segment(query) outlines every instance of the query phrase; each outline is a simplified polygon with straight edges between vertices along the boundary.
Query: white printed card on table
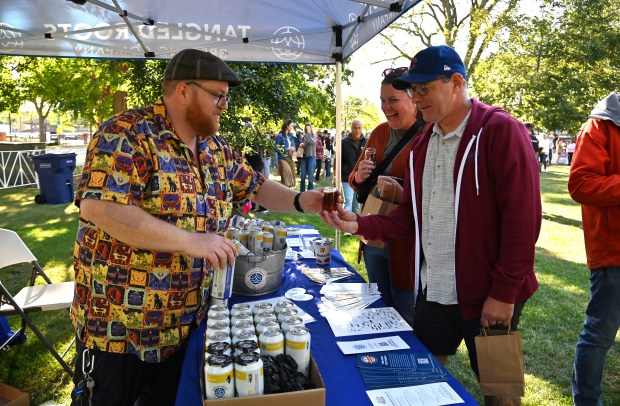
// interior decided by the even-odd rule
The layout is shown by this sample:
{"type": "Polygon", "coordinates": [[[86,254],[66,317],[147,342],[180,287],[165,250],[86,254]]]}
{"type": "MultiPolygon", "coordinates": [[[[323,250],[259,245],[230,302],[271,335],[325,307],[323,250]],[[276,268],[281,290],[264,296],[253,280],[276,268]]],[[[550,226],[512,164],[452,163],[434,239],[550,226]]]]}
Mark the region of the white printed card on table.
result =
{"type": "Polygon", "coordinates": [[[336,337],[372,334],[406,331],[412,331],[412,327],[402,318],[394,308],[389,307],[347,311],[336,311],[325,313],[324,315],[336,337]]]}

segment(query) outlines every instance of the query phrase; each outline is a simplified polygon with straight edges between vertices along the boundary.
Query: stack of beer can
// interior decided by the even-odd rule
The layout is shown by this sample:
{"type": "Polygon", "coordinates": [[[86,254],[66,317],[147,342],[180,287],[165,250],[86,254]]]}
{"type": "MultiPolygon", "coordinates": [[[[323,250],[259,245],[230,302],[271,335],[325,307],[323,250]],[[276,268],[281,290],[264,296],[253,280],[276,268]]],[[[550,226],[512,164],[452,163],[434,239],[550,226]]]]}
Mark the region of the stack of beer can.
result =
{"type": "Polygon", "coordinates": [[[260,253],[272,251],[280,251],[285,249],[287,232],[286,225],[282,220],[275,220],[272,222],[268,222],[261,219],[247,219],[238,215],[232,217],[228,228],[225,234],[228,239],[236,240],[251,253],[260,253]]]}
{"type": "Polygon", "coordinates": [[[226,306],[214,305],[209,309],[206,334],[205,353],[205,390],[207,399],[219,399],[237,397],[259,396],[264,394],[264,376],[262,355],[273,355],[288,354],[296,361],[299,373],[309,376],[310,347],[310,334],[292,302],[283,299],[274,306],[271,302],[259,302],[252,308],[246,303],[234,304],[230,312],[226,306]]]}

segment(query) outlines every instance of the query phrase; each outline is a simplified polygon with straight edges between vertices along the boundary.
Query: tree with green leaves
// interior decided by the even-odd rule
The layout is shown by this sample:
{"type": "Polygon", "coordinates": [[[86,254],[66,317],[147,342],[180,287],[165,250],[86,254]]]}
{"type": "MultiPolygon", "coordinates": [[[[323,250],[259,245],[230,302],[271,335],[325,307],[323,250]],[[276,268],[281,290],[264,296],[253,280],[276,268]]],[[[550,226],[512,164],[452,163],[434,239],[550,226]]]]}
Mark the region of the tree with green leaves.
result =
{"type": "Polygon", "coordinates": [[[498,51],[482,63],[474,74],[472,82],[476,93],[488,103],[499,104],[524,121],[532,121],[538,127],[553,133],[566,132],[573,136],[585,120],[596,102],[614,90],[618,91],[620,87],[620,16],[615,0],[560,0],[544,2],[537,17],[523,18],[518,24],[518,29],[512,30],[508,39],[500,44],[498,51]]]}
{"type": "Polygon", "coordinates": [[[513,27],[516,15],[516,10],[519,0],[424,0],[404,16],[392,24],[381,35],[382,39],[386,42],[396,51],[396,55],[385,60],[390,60],[402,57],[410,60],[419,49],[435,45],[447,45],[457,49],[457,44],[466,44],[463,61],[468,72],[475,72],[478,63],[489,50],[490,46],[499,38],[501,34],[513,27]],[[409,39],[401,42],[402,37],[409,39]]]}

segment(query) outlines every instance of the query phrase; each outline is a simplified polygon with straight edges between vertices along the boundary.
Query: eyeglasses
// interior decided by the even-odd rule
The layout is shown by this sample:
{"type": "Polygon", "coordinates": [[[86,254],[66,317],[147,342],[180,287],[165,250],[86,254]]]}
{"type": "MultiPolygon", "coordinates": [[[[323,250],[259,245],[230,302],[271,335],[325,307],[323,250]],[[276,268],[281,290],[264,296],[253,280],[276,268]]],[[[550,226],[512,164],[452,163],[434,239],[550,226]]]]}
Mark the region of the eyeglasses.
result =
{"type": "Polygon", "coordinates": [[[422,97],[428,94],[430,89],[428,84],[438,80],[442,80],[449,79],[449,76],[440,76],[436,78],[427,82],[421,83],[414,83],[409,86],[406,90],[408,96],[412,98],[414,95],[414,93],[422,97]]]}
{"type": "Polygon", "coordinates": [[[212,90],[196,82],[190,81],[188,82],[184,82],[188,85],[194,85],[205,91],[213,96],[217,98],[216,105],[216,106],[220,108],[224,108],[225,105],[228,105],[231,96],[227,95],[219,94],[212,90]],[[222,100],[224,100],[223,104],[222,100]]]}
{"type": "Polygon", "coordinates": [[[408,72],[409,68],[407,67],[400,67],[398,68],[388,68],[383,71],[382,74],[384,77],[393,73],[398,73],[400,74],[408,72]]]}

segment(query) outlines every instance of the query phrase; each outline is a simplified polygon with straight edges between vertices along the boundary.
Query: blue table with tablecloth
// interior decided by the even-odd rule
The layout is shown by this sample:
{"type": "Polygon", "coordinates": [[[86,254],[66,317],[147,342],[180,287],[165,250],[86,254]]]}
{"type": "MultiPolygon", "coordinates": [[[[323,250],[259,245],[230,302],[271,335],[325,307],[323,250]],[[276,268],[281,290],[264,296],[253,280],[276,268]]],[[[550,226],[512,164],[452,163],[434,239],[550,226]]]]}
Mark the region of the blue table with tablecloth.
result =
{"type": "MultiPolygon", "coordinates": [[[[355,365],[356,355],[344,355],[338,347],[335,341],[351,341],[398,335],[411,347],[410,352],[429,352],[410,331],[345,337],[335,337],[328,322],[319,312],[317,305],[320,301],[320,291],[323,285],[311,281],[300,271],[303,266],[316,267],[316,259],[302,259],[293,261],[286,260],[283,272],[283,280],[279,290],[271,294],[253,297],[234,295],[229,301],[229,307],[236,303],[267,299],[283,296],[286,291],[294,287],[302,287],[315,298],[309,301],[294,302],[302,309],[317,320],[306,325],[311,334],[311,353],[315,360],[325,385],[326,395],[326,405],[333,406],[353,405],[360,406],[372,404],[366,393],[367,389],[355,365]]],[[[204,358],[204,349],[206,322],[204,320],[200,327],[190,334],[176,403],[177,406],[197,405],[202,403],[200,378],[202,362],[204,358]]],[[[330,267],[346,267],[355,274],[337,282],[366,282],[344,259],[339,252],[334,249],[330,267]]],[[[476,401],[450,373],[448,383],[465,402],[457,405],[478,405],[476,401]]],[[[386,307],[382,300],[373,303],[370,307],[386,307]]]]}

